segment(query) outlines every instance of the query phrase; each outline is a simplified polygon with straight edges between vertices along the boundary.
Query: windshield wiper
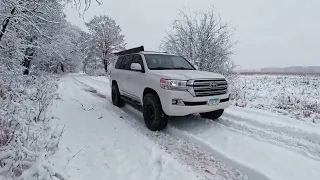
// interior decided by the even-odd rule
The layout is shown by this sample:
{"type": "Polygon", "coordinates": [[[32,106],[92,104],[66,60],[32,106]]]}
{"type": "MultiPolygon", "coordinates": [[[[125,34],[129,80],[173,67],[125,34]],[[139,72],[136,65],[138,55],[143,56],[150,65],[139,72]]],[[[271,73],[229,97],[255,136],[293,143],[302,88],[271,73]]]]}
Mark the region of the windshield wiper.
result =
{"type": "Polygon", "coordinates": [[[183,67],[175,67],[171,68],[165,67],[156,67],[154,68],[150,68],[153,70],[194,70],[194,69],[183,67]]]}
{"type": "Polygon", "coordinates": [[[172,68],[158,67],[154,67],[156,68],[150,68],[153,70],[163,70],[172,69],[172,68]]]}

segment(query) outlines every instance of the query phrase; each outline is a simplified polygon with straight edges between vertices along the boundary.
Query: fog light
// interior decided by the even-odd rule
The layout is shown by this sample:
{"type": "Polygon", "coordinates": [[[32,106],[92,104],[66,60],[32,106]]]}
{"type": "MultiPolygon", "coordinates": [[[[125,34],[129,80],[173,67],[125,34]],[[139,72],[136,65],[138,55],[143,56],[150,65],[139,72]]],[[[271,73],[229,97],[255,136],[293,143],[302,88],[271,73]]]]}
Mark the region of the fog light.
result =
{"type": "Polygon", "coordinates": [[[185,105],[183,101],[180,99],[172,99],[172,105],[177,105],[184,106],[185,105]]]}

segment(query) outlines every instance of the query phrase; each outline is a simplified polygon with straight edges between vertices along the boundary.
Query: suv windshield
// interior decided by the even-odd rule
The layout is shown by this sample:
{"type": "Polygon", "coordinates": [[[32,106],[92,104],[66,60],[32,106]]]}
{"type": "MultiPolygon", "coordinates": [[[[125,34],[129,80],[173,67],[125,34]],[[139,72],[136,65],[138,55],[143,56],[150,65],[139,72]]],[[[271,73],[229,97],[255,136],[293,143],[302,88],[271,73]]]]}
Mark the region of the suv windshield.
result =
{"type": "Polygon", "coordinates": [[[165,70],[169,69],[184,70],[195,70],[195,69],[188,61],[183,58],[179,56],[162,54],[145,54],[145,57],[147,65],[150,70],[165,70]]]}

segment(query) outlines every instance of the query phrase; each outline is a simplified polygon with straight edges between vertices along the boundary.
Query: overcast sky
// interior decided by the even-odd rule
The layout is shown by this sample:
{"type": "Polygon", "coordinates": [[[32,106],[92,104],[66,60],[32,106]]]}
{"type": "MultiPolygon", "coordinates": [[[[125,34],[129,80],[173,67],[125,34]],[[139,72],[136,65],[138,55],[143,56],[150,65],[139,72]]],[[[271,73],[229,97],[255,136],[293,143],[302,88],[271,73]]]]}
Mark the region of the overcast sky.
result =
{"type": "Polygon", "coordinates": [[[70,22],[84,29],[85,27],[84,22],[88,21],[95,15],[105,14],[114,19],[121,27],[127,43],[127,48],[144,45],[146,50],[157,50],[161,41],[168,31],[173,20],[178,15],[178,9],[186,7],[194,11],[201,11],[208,10],[213,4],[224,21],[231,21],[232,26],[236,27],[235,36],[239,43],[235,48],[236,54],[231,58],[243,69],[258,69],[264,67],[274,67],[297,66],[301,65],[308,66],[320,65],[320,0],[308,0],[304,1],[300,0],[103,0],[103,5],[99,6],[95,4],[87,11],[83,19],[79,17],[75,9],[66,9],[67,18],[70,22]]]}

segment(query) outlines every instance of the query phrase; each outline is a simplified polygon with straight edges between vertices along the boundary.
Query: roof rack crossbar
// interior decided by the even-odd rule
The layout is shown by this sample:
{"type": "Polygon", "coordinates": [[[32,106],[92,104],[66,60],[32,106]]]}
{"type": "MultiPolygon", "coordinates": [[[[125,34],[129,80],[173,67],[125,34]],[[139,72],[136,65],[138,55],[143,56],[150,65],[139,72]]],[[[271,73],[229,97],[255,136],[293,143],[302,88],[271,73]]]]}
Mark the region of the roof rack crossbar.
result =
{"type": "Polygon", "coordinates": [[[144,46],[140,46],[140,47],[133,48],[125,50],[115,53],[115,55],[119,56],[128,54],[137,53],[143,51],[144,51],[144,46]]]}
{"type": "Polygon", "coordinates": [[[150,52],[161,53],[165,53],[169,54],[169,53],[165,51],[166,52],[154,51],[143,51],[146,52],[150,52]]]}

